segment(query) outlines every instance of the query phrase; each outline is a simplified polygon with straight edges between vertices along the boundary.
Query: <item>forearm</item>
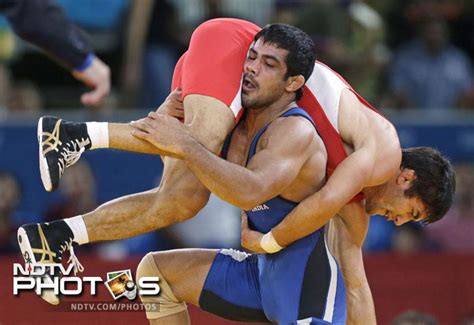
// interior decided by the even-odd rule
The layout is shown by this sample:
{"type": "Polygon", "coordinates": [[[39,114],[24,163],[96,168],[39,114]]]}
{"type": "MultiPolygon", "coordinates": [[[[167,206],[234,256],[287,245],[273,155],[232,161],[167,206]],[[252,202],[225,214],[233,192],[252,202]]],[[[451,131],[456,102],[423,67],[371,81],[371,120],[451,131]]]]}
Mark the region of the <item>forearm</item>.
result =
{"type": "MultiPolygon", "coordinates": [[[[363,241],[359,243],[354,242],[353,234],[348,230],[347,223],[339,215],[332,218],[327,229],[326,234],[327,243],[331,253],[337,261],[343,276],[346,289],[347,311],[348,313],[347,324],[356,325],[371,325],[376,323],[374,303],[365,271],[362,250],[363,241]]],[[[358,223],[359,217],[356,213],[351,213],[352,218],[351,222],[358,223]]],[[[345,212],[351,211],[358,212],[353,209],[348,208],[345,212]]]]}
{"type": "MultiPolygon", "coordinates": [[[[347,311],[348,311],[347,324],[354,325],[371,325],[376,324],[376,319],[374,303],[368,281],[365,272],[362,256],[362,252],[360,247],[340,245],[343,252],[336,252],[335,256],[340,266],[343,276],[346,289],[347,311]]],[[[339,242],[344,239],[338,238],[339,242]]],[[[340,232],[340,236],[344,237],[340,232]]]]}
{"type": "Polygon", "coordinates": [[[262,190],[262,185],[257,175],[249,169],[227,161],[219,157],[211,152],[194,140],[190,140],[190,142],[183,151],[184,153],[183,159],[186,163],[188,167],[210,191],[224,200],[232,204],[245,210],[251,209],[256,205],[255,199],[259,197],[258,192],[262,190]]]}
{"type": "Polygon", "coordinates": [[[273,235],[280,246],[286,246],[299,239],[310,234],[323,226],[339,211],[358,193],[363,189],[369,178],[368,174],[372,169],[372,163],[370,159],[373,155],[368,154],[363,149],[354,153],[347,158],[340,164],[329,178],[325,186],[317,192],[304,200],[279,224],[272,231],[273,235]]]}
{"type": "Polygon", "coordinates": [[[368,284],[366,281],[360,288],[354,289],[347,289],[347,308],[348,312],[347,323],[349,325],[369,325],[376,324],[376,317],[374,304],[371,292],[368,284]]]}
{"type": "Polygon", "coordinates": [[[1,11],[6,16],[15,32],[21,37],[41,48],[69,68],[73,69],[81,66],[92,51],[92,49],[84,33],[67,18],[62,8],[53,1],[49,0],[20,0],[16,1],[9,1],[0,7],[1,11]]]}
{"type": "Polygon", "coordinates": [[[329,221],[331,217],[337,213],[339,207],[335,207],[330,196],[321,191],[314,194],[300,203],[297,207],[288,214],[283,221],[272,229],[272,234],[279,245],[286,247],[295,241],[312,233],[324,226],[329,221]]]}

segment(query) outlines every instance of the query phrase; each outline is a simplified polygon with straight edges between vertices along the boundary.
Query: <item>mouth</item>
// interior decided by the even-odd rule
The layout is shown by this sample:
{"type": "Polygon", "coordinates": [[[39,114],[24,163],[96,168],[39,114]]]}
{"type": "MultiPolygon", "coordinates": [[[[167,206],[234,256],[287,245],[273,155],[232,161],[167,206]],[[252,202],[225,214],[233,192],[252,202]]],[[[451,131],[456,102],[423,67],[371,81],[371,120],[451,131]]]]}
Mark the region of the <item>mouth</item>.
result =
{"type": "Polygon", "coordinates": [[[398,216],[393,217],[393,214],[387,210],[386,211],[383,215],[382,213],[382,216],[387,219],[385,220],[392,222],[396,225],[400,224],[399,223],[398,216]]]}
{"type": "Polygon", "coordinates": [[[242,88],[244,92],[247,92],[255,90],[257,87],[257,83],[248,76],[244,76],[243,82],[242,84],[242,88]]]}

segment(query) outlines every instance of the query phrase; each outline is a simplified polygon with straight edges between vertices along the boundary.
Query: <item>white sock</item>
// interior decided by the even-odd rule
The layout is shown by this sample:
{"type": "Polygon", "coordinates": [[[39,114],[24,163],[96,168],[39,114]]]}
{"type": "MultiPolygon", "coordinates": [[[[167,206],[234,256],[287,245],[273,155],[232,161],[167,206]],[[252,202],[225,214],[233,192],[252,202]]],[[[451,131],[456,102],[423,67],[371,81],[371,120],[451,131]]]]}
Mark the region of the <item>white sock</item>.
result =
{"type": "Polygon", "coordinates": [[[109,141],[108,122],[86,122],[87,130],[89,136],[91,140],[91,149],[108,148],[109,146],[109,141]]]}
{"type": "Polygon", "coordinates": [[[72,239],[80,245],[85,244],[89,242],[89,239],[86,226],[82,216],[78,216],[74,217],[65,219],[64,220],[71,229],[75,238],[72,239]]]}

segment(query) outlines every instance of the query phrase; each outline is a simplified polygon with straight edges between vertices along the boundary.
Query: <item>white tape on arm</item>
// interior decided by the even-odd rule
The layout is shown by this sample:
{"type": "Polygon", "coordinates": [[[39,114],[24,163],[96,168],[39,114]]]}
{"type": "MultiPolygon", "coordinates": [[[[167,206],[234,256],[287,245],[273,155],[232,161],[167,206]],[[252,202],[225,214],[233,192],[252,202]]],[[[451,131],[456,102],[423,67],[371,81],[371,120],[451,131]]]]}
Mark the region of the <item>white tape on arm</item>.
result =
{"type": "Polygon", "coordinates": [[[268,253],[275,253],[283,249],[285,247],[282,247],[278,244],[273,236],[272,232],[270,231],[263,236],[260,242],[260,244],[263,250],[264,250],[268,253]]]}

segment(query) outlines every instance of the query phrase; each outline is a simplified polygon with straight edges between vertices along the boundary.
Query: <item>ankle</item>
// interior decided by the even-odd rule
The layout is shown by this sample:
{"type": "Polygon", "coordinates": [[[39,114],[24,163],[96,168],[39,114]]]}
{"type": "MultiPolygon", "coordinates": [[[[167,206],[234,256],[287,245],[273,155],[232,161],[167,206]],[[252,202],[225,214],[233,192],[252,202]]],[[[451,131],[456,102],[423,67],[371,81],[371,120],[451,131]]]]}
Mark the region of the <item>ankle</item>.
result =
{"type": "Polygon", "coordinates": [[[65,219],[64,220],[68,226],[69,226],[72,231],[74,236],[73,240],[79,245],[83,245],[84,244],[89,243],[89,238],[86,226],[82,216],[78,216],[74,217],[65,219]]]}
{"type": "Polygon", "coordinates": [[[90,137],[91,141],[91,149],[109,148],[109,139],[108,122],[86,122],[88,136],[90,137]]]}

